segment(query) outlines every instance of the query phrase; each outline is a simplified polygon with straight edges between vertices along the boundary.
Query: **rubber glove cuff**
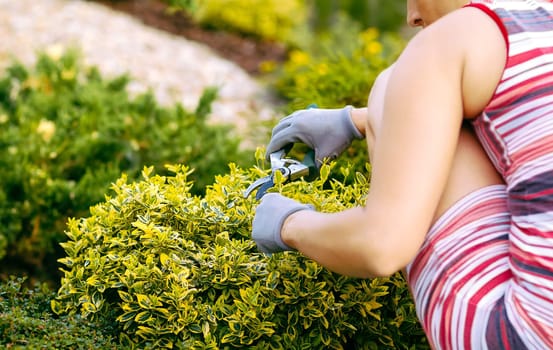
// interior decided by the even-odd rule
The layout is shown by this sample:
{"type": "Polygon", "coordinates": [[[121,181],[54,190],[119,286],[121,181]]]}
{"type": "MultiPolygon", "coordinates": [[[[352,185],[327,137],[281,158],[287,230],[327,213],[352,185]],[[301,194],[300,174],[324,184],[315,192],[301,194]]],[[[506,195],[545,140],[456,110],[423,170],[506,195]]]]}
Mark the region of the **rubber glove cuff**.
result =
{"type": "Polygon", "coordinates": [[[314,206],[307,204],[303,204],[291,199],[276,193],[269,193],[264,196],[256,210],[256,214],[253,221],[252,237],[256,243],[259,251],[269,254],[282,251],[293,251],[294,249],[283,242],[281,236],[281,230],[286,219],[295,212],[303,210],[314,210],[314,206]]]}

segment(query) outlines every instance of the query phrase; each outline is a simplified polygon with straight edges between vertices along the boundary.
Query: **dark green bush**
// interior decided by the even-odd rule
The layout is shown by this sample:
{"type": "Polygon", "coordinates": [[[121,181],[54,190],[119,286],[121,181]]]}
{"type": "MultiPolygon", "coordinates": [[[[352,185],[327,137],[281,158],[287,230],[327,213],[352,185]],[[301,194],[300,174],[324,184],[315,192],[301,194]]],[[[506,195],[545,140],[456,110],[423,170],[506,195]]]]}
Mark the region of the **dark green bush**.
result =
{"type": "MultiPolygon", "coordinates": [[[[66,266],[57,299],[52,301],[52,309],[59,314],[79,314],[88,319],[98,321],[116,317],[123,344],[142,348],[227,349],[239,348],[268,349],[332,348],[337,349],[402,349],[426,347],[425,338],[416,318],[412,301],[405,283],[399,274],[389,278],[367,280],[350,278],[334,274],[294,251],[268,256],[258,253],[250,235],[255,199],[242,197],[244,190],[252,181],[268,173],[257,166],[246,171],[230,163],[230,172],[216,178],[203,197],[192,195],[188,167],[180,165],[167,167],[175,174],[166,176],[154,175],[151,168],[144,168],[142,182],[131,182],[124,176],[113,185],[114,195],[92,208],[89,217],[70,220],[67,232],[68,242],[62,244],[68,256],[59,261],[66,266]]],[[[330,179],[331,166],[325,165],[321,171],[321,178],[311,183],[300,181],[283,185],[278,178],[275,190],[304,202],[314,204],[318,210],[333,212],[362,203],[369,184],[366,176],[345,167],[341,172],[352,185],[330,179]]],[[[258,162],[262,157],[261,149],[257,155],[258,162]]]]}
{"type": "Polygon", "coordinates": [[[51,299],[55,297],[55,293],[50,290],[46,284],[37,284],[31,288],[24,286],[24,279],[11,278],[0,283],[0,347],[10,349],[121,349],[117,340],[117,336],[111,333],[115,329],[111,329],[110,325],[93,322],[84,319],[78,315],[68,315],[59,317],[51,312],[50,305],[51,299]]]}
{"type": "Polygon", "coordinates": [[[205,186],[212,183],[214,175],[226,171],[228,161],[236,161],[251,165],[251,153],[239,148],[239,138],[234,135],[230,126],[214,125],[206,123],[211,103],[217,96],[216,89],[207,89],[194,112],[187,111],[180,104],[170,108],[159,106],[150,92],[133,98],[127,94],[126,87],[130,78],[123,76],[107,79],[102,78],[96,68],[83,67],[76,52],[68,52],[61,57],[52,57],[42,53],[33,69],[14,62],[0,77],[0,202],[0,260],[9,252],[9,258],[27,266],[29,270],[43,267],[49,260],[44,257],[51,253],[59,240],[63,239],[67,218],[86,215],[89,206],[102,200],[110,185],[124,172],[132,179],[138,177],[143,165],[153,165],[162,172],[166,163],[186,163],[196,170],[190,177],[195,182],[194,193],[203,193],[205,186]]]}
{"type": "Polygon", "coordinates": [[[318,31],[334,31],[338,13],[344,13],[348,15],[348,21],[356,23],[362,28],[374,27],[384,31],[398,31],[401,27],[405,25],[405,14],[406,6],[404,0],[389,0],[385,1],[375,0],[311,0],[313,11],[312,9],[315,24],[318,31]]]}

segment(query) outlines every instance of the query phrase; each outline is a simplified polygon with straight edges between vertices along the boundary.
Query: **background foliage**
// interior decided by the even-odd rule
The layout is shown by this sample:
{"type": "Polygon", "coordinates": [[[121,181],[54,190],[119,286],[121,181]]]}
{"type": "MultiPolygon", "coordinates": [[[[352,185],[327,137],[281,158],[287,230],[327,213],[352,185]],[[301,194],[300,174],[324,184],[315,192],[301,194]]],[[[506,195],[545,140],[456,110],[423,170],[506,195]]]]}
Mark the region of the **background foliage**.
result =
{"type": "Polygon", "coordinates": [[[337,16],[344,14],[348,16],[350,20],[358,24],[363,28],[373,27],[383,31],[399,31],[405,22],[405,9],[406,5],[404,0],[388,0],[385,2],[378,0],[313,0],[308,2],[311,9],[316,31],[323,31],[333,28],[337,20],[337,16]]]}
{"type": "Polygon", "coordinates": [[[341,107],[347,105],[366,106],[368,96],[375,79],[380,72],[394,62],[405,45],[405,41],[397,34],[386,33],[382,34],[375,28],[370,28],[360,32],[344,25],[342,32],[335,32],[332,36],[320,41],[317,45],[304,49],[295,49],[290,52],[289,59],[275,74],[274,85],[277,92],[288,101],[288,111],[304,108],[309,104],[314,103],[321,107],[330,108],[341,107]],[[339,51],[334,49],[337,42],[341,42],[339,51]],[[344,38],[350,38],[344,45],[344,38]]]}
{"type": "Polygon", "coordinates": [[[11,278],[0,284],[0,347],[7,349],[72,349],[76,350],[85,349],[122,349],[117,340],[117,336],[110,325],[85,320],[79,315],[72,316],[68,315],[59,317],[51,312],[50,301],[56,296],[45,283],[38,283],[30,287],[25,286],[25,278],[11,278]]]}
{"type": "Polygon", "coordinates": [[[388,0],[384,2],[377,0],[294,0],[269,1],[263,0],[165,0],[174,11],[183,11],[205,26],[213,28],[224,29],[256,37],[265,40],[275,40],[290,44],[297,43],[299,33],[307,33],[311,37],[316,37],[320,34],[334,32],[342,19],[346,17],[349,24],[363,29],[371,27],[388,32],[398,31],[405,23],[405,0],[388,0]]]}
{"type": "Polygon", "coordinates": [[[130,78],[122,76],[107,80],[102,78],[96,69],[82,67],[77,53],[71,51],[60,56],[41,54],[34,68],[28,68],[16,62],[0,77],[0,175],[0,260],[6,255],[31,269],[54,269],[51,256],[58,242],[62,240],[68,217],[85,215],[91,205],[103,200],[111,184],[124,172],[132,179],[139,175],[143,164],[153,165],[162,169],[166,162],[185,162],[196,169],[191,176],[195,184],[194,190],[200,194],[206,185],[212,182],[215,175],[225,171],[230,160],[251,164],[252,154],[239,148],[240,140],[233,134],[230,126],[207,125],[210,103],[218,96],[215,89],[206,90],[195,111],[190,112],[178,105],[171,108],[160,107],[150,93],[135,97],[129,97],[125,89],[130,78]]]}

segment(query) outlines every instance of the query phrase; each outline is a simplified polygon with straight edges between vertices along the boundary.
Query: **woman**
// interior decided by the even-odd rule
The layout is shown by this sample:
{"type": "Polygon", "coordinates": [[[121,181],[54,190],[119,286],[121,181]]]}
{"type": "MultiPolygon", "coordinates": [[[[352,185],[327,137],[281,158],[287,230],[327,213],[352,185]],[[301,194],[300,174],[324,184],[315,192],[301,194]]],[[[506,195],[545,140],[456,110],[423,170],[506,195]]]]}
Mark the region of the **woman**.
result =
{"type": "Polygon", "coordinates": [[[408,22],[425,28],[409,44],[393,68],[383,73],[373,88],[367,110],[328,110],[296,113],[282,121],[275,129],[268,150],[282,147],[291,142],[301,141],[333,157],[351,138],[366,134],[373,170],[370,190],[365,206],[331,214],[314,212],[310,207],[276,194],[265,195],[257,209],[252,234],[261,251],[272,252],[285,249],[295,249],[336,272],[358,277],[387,276],[405,267],[421,322],[433,347],[446,349],[523,348],[542,349],[553,348],[553,141],[553,1],[480,1],[408,0],[408,22]],[[486,157],[468,130],[462,126],[466,120],[473,124],[478,140],[486,151],[486,157]],[[328,125],[333,125],[335,135],[328,134],[328,125]],[[490,159],[501,177],[489,166],[490,159]],[[333,144],[329,152],[322,144],[333,144]]]}

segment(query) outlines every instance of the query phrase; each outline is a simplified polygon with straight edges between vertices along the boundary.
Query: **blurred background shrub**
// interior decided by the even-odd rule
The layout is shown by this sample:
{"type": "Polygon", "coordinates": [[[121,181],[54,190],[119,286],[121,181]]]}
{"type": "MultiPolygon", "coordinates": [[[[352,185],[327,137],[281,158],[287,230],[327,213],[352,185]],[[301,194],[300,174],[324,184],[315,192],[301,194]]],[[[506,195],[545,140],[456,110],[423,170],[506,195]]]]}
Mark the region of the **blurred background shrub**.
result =
{"type": "Polygon", "coordinates": [[[198,23],[207,28],[228,31],[263,40],[287,43],[292,39],[295,30],[305,25],[307,20],[307,6],[303,0],[287,0],[283,1],[277,0],[165,0],[173,11],[182,11],[198,23]]]}
{"type": "Polygon", "coordinates": [[[345,16],[349,23],[362,29],[373,27],[383,31],[398,31],[405,25],[405,0],[389,0],[385,2],[377,0],[229,0],[163,0],[170,5],[172,11],[183,11],[201,24],[209,28],[215,28],[235,32],[265,40],[275,40],[290,44],[296,43],[298,32],[308,32],[310,36],[316,36],[322,33],[333,32],[345,16]]]}
{"type": "Polygon", "coordinates": [[[406,4],[404,0],[389,0],[385,1],[377,0],[311,0],[306,2],[310,5],[313,26],[316,31],[325,31],[331,29],[335,24],[337,20],[337,16],[341,14],[346,14],[351,20],[359,25],[363,28],[375,27],[382,31],[399,31],[405,23],[406,4]]]}
{"type": "Polygon", "coordinates": [[[393,33],[381,33],[375,28],[369,28],[361,32],[344,24],[342,31],[336,32],[330,37],[321,40],[314,46],[304,49],[299,48],[291,51],[288,59],[281,68],[276,71],[274,81],[275,90],[287,101],[287,112],[303,108],[313,102],[322,108],[341,107],[347,105],[366,106],[368,96],[375,79],[381,71],[395,61],[405,44],[404,40],[398,35],[393,33]]]}
{"type": "Polygon", "coordinates": [[[33,286],[27,286],[26,278],[11,278],[0,284],[0,347],[4,349],[60,349],[89,350],[124,349],[119,343],[115,328],[106,323],[92,322],[84,319],[79,315],[69,315],[57,316],[50,309],[51,300],[55,297],[55,293],[44,283],[31,283],[33,286]]]}
{"type": "Polygon", "coordinates": [[[123,76],[103,80],[96,68],[85,68],[80,65],[78,53],[69,52],[59,57],[42,54],[32,69],[15,62],[0,78],[0,178],[0,259],[5,258],[4,265],[36,273],[57,271],[56,257],[60,250],[57,243],[64,238],[67,218],[86,214],[90,206],[104,199],[111,183],[123,173],[134,179],[145,164],[154,166],[163,171],[166,163],[186,163],[196,170],[191,176],[194,181],[194,192],[202,193],[206,185],[212,183],[214,176],[226,171],[229,160],[249,165],[253,157],[251,152],[240,148],[240,139],[232,133],[232,126],[208,125],[207,118],[211,103],[217,96],[216,89],[207,89],[198,104],[196,111],[191,112],[178,105],[170,108],[160,107],[150,93],[134,97],[127,96],[126,86],[130,78],[123,76]]]}

